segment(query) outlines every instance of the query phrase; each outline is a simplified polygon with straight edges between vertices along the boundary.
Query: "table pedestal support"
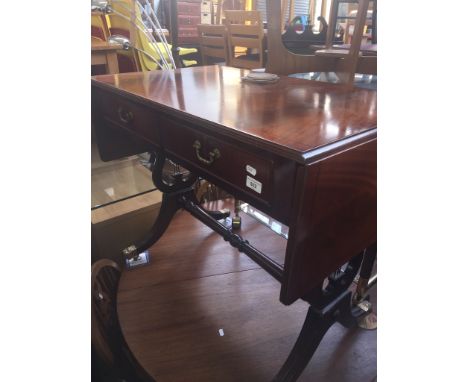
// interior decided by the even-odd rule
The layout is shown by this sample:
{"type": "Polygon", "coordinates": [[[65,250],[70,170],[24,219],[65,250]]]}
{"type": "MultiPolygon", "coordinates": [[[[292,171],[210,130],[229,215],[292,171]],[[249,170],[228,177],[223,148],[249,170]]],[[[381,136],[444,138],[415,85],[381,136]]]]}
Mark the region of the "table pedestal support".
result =
{"type": "MultiPolygon", "coordinates": [[[[348,290],[358,272],[363,261],[364,250],[345,265],[328,277],[328,283],[324,289],[320,285],[303,298],[310,306],[300,334],[288,358],[272,382],[293,382],[297,380],[311,359],[325,334],[334,323],[338,322],[348,328],[357,325],[357,321],[369,313],[360,308],[353,300],[353,293],[348,290]]],[[[140,242],[123,250],[123,254],[127,258],[135,257],[155,244],[164,233],[169,225],[175,213],[182,208],[219,234],[234,247],[247,255],[281,283],[284,268],[251,245],[239,235],[235,234],[227,227],[215,219],[210,212],[200,207],[196,199],[193,187],[197,177],[192,174],[184,177],[181,173],[174,174],[169,181],[163,181],[163,167],[166,158],[163,153],[156,153],[156,164],[153,169],[153,182],[164,194],[159,214],[150,231],[140,242]]],[[[373,258],[367,256],[367,262],[366,269],[372,266],[373,258]]]]}
{"type": "Polygon", "coordinates": [[[308,311],[306,318],[298,338],[286,361],[278,373],[273,380],[273,382],[292,382],[297,380],[310,361],[321,341],[331,326],[339,320],[340,316],[350,309],[351,305],[351,299],[352,293],[346,290],[338,299],[328,311],[322,313],[318,312],[311,306],[308,311]]]}

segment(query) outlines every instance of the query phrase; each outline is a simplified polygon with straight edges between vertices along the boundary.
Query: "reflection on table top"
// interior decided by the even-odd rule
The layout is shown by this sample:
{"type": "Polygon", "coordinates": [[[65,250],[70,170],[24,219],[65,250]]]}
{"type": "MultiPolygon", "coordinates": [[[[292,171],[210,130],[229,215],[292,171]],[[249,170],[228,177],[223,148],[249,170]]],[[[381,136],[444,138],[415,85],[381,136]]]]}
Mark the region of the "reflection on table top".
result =
{"type": "MultiPolygon", "coordinates": [[[[310,72],[304,73],[291,74],[290,77],[304,79],[308,80],[325,82],[332,83],[338,83],[339,80],[335,73],[331,72],[310,72]]],[[[354,86],[360,88],[372,90],[377,90],[377,75],[371,75],[355,74],[354,86]]]]}
{"type": "Polygon", "coordinates": [[[208,128],[221,129],[228,134],[240,134],[256,143],[260,147],[273,148],[281,155],[300,160],[304,154],[341,139],[375,128],[377,123],[377,98],[375,92],[357,88],[349,91],[338,85],[281,76],[276,84],[258,84],[246,83],[241,80],[249,71],[216,65],[210,66],[179,69],[172,71],[157,71],[142,73],[128,73],[109,76],[96,76],[93,80],[96,86],[116,88],[126,92],[130,97],[139,99],[165,111],[194,122],[203,119],[208,128]]]}

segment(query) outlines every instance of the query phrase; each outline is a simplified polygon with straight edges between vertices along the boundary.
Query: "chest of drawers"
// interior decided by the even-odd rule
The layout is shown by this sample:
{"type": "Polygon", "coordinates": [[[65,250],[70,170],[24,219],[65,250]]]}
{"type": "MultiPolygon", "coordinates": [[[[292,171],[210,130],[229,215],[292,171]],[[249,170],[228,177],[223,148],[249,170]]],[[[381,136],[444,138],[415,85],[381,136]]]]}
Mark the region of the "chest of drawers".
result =
{"type": "Polygon", "coordinates": [[[178,36],[178,44],[194,44],[198,42],[197,24],[201,24],[201,0],[187,0],[185,1],[177,1],[177,14],[178,36]]]}

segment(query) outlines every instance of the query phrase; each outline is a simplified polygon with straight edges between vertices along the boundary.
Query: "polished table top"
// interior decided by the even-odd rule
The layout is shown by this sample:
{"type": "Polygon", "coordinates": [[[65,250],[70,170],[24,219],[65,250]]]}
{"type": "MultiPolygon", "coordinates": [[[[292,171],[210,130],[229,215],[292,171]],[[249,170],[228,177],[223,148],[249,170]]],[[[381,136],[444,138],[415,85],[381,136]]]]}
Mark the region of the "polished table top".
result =
{"type": "Polygon", "coordinates": [[[245,83],[241,79],[249,71],[235,68],[214,65],[210,66],[180,69],[173,71],[159,71],[97,76],[93,80],[96,85],[115,88],[127,93],[129,97],[137,98],[151,106],[196,122],[203,120],[207,128],[222,129],[225,133],[243,137],[246,141],[300,162],[308,162],[315,151],[324,146],[375,129],[377,124],[377,96],[375,91],[360,89],[346,90],[340,85],[310,81],[282,76],[276,84],[259,84],[245,83]]]}

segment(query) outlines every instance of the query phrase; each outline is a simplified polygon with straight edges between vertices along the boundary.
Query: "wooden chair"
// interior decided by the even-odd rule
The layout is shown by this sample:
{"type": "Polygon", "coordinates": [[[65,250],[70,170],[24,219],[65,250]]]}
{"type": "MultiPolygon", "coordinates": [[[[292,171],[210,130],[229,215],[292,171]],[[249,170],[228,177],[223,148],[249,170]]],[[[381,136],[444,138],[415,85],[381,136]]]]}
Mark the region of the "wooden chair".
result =
{"type": "Polygon", "coordinates": [[[91,271],[91,329],[92,348],[106,370],[105,374],[109,375],[115,378],[122,378],[128,381],[139,381],[145,379],[137,374],[135,364],[131,357],[130,353],[124,344],[117,317],[116,305],[116,301],[118,285],[121,273],[120,267],[113,261],[106,259],[97,260],[92,266],[91,271]]]}
{"type": "Polygon", "coordinates": [[[211,63],[224,62],[229,66],[229,59],[227,35],[227,28],[223,25],[216,25],[201,24],[197,25],[201,52],[202,65],[206,65],[211,63]]]}
{"type": "Polygon", "coordinates": [[[263,22],[259,11],[225,11],[226,21],[226,25],[228,33],[229,53],[229,60],[230,66],[250,69],[261,68],[265,67],[266,57],[265,50],[263,22]],[[236,56],[236,48],[247,48],[247,54],[236,56]],[[258,53],[248,53],[254,50],[258,53]]]}
{"type": "MultiPolygon", "coordinates": [[[[357,2],[358,7],[354,27],[354,38],[348,50],[333,49],[333,44],[335,29],[337,24],[338,12],[338,8],[340,4],[345,3],[355,2],[351,0],[332,0],[329,19],[329,28],[327,32],[326,46],[324,50],[317,50],[316,54],[320,56],[335,58],[341,61],[340,65],[337,63],[335,72],[341,82],[349,87],[353,86],[355,73],[359,72],[358,67],[359,61],[362,54],[360,49],[366,23],[367,12],[369,8],[369,4],[371,0],[359,0],[357,2]]],[[[372,0],[376,2],[378,0],[372,0]]]]}
{"type": "Polygon", "coordinates": [[[282,40],[283,24],[281,17],[282,0],[270,0],[266,3],[268,22],[268,60],[266,72],[285,75],[296,73],[317,72],[336,72],[340,84],[346,87],[353,87],[355,73],[368,74],[377,74],[377,59],[376,54],[366,55],[361,52],[360,46],[370,1],[374,3],[374,12],[375,14],[377,0],[333,0],[331,6],[325,49],[316,50],[314,54],[310,55],[297,54],[287,50],[282,40]],[[357,2],[358,6],[355,23],[354,40],[348,49],[339,49],[333,46],[334,34],[336,24],[339,4],[346,2],[357,2]]]}
{"type": "Polygon", "coordinates": [[[101,12],[91,12],[91,35],[92,39],[96,40],[105,41],[109,38],[110,34],[105,17],[101,12]]]}
{"type": "Polygon", "coordinates": [[[224,24],[224,21],[225,11],[234,10],[245,10],[246,7],[245,0],[219,0],[218,3],[218,10],[216,16],[216,24],[224,24]]]}

